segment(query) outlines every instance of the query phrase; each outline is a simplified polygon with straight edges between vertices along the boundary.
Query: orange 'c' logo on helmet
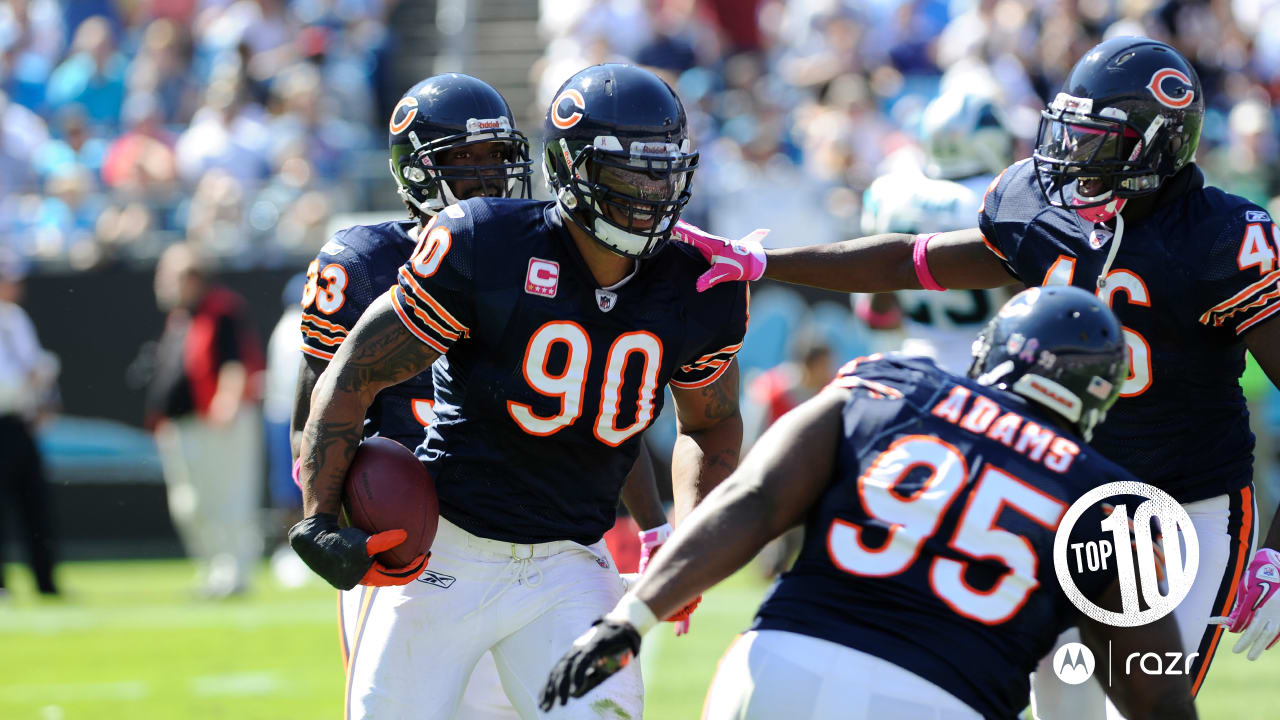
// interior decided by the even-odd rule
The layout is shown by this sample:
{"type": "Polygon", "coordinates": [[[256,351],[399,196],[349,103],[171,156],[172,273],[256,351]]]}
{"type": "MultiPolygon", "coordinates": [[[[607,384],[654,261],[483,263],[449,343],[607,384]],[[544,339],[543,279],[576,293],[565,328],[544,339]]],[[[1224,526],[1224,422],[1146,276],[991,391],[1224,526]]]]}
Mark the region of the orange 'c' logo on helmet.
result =
{"type": "Polygon", "coordinates": [[[410,96],[402,98],[393,110],[389,125],[390,132],[393,134],[399,134],[408,128],[417,115],[418,109],[418,100],[414,97],[410,96]],[[396,119],[400,116],[399,120],[396,119]]]}
{"type": "Polygon", "coordinates": [[[1155,72],[1146,87],[1160,103],[1168,107],[1179,109],[1189,106],[1195,98],[1194,85],[1191,80],[1185,73],[1173,68],[1164,68],[1155,72]]]}
{"type": "Polygon", "coordinates": [[[551,119],[554,126],[560,129],[567,129],[573,127],[582,119],[585,108],[585,99],[579,90],[570,88],[560,93],[552,104],[551,111],[551,119]],[[562,109],[572,111],[566,114],[562,113],[562,109]]]}

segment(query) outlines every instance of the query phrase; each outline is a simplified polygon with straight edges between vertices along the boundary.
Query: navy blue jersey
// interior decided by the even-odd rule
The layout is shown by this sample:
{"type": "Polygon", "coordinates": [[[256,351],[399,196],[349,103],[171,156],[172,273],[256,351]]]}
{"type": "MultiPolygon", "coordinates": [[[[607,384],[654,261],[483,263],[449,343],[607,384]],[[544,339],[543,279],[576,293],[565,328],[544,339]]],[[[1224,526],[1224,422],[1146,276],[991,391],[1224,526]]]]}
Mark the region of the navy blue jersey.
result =
{"type": "MultiPolygon", "coordinates": [[[[407,261],[416,243],[410,234],[417,221],[401,221],[347,228],[336,233],[308,267],[308,283],[302,300],[303,312],[301,324],[303,353],[330,361],[348,333],[372,301],[395,285],[399,268],[407,261]]],[[[428,370],[400,384],[385,389],[377,395],[366,415],[364,437],[377,435],[391,439],[411,449],[418,447],[424,440],[424,427],[430,422],[433,397],[432,375],[428,370]]]]}
{"type": "MultiPolygon", "coordinates": [[[[1056,527],[1071,503],[1098,484],[1136,478],[1085,447],[1077,437],[1048,418],[1049,412],[1018,397],[939,370],[930,359],[902,356],[873,357],[847,364],[834,383],[854,390],[844,409],[831,482],[807,517],[804,545],[795,566],[777,582],[758,612],[754,629],[796,632],[833,641],[882,658],[927,679],[989,718],[1014,718],[1027,704],[1030,674],[1060,633],[1076,623],[1077,612],[1061,590],[1054,571],[1053,548],[1056,527]]],[[[1088,598],[1099,598],[1109,579],[1081,577],[1075,584],[1088,598]]],[[[1075,527],[1101,527],[1100,511],[1089,511],[1075,527]]],[[[1080,537],[1101,538],[1101,530],[1080,537]]]]}
{"type": "Polygon", "coordinates": [[[747,285],[734,282],[698,295],[693,282],[707,265],[691,248],[672,242],[618,286],[599,289],[552,203],[532,200],[475,198],[443,210],[400,272],[393,303],[403,323],[418,339],[445,355],[434,364],[435,419],[418,454],[435,474],[442,515],[475,535],[518,543],[569,539],[584,543],[596,542],[613,524],[620,490],[637,454],[641,433],[661,411],[666,384],[689,390],[711,384],[726,370],[740,346],[747,322],[747,285]]]}
{"type": "MultiPolygon", "coordinates": [[[[1253,442],[1244,395],[1238,381],[1244,367],[1244,334],[1280,309],[1280,271],[1276,271],[1276,231],[1267,212],[1241,198],[1204,185],[1202,173],[1193,164],[1166,182],[1152,214],[1125,226],[1118,251],[1098,294],[1111,306],[1124,326],[1132,369],[1119,398],[1093,440],[1094,449],[1185,503],[1240,489],[1251,481],[1253,442]]],[[[1048,206],[1037,186],[1033,163],[1024,160],[1007,169],[987,193],[980,216],[980,231],[1011,273],[1028,285],[1069,284],[1094,291],[1113,242],[1112,230],[1086,222],[1073,212],[1048,206]]]]}

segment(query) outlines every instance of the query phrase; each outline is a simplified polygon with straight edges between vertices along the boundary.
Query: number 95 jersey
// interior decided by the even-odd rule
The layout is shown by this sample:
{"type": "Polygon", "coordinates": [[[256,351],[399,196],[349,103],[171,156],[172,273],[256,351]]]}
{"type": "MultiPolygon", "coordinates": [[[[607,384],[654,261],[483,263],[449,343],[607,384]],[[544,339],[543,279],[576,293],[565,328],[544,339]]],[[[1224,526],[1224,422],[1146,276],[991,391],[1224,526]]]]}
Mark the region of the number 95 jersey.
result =
{"type": "Polygon", "coordinates": [[[433,366],[436,417],[418,454],[435,473],[442,515],[472,534],[510,542],[533,543],[567,539],[586,544],[598,541],[613,524],[620,490],[637,454],[641,434],[661,410],[666,384],[688,390],[710,385],[730,366],[746,330],[748,293],[745,283],[727,283],[699,296],[693,283],[706,266],[694,250],[671,242],[655,257],[639,262],[635,272],[616,286],[599,288],[552,203],[535,200],[474,198],[442,210],[400,272],[393,296],[395,310],[412,334],[443,355],[433,366]]]}
{"type": "Polygon", "coordinates": [[[1280,310],[1280,272],[1276,268],[1277,232],[1267,212],[1243,199],[1206,185],[1201,171],[1192,164],[1163,182],[1149,216],[1128,219],[1119,240],[1107,226],[1090,224],[1073,212],[1049,206],[1038,188],[1033,162],[1025,160],[1008,168],[992,185],[985,198],[978,225],[985,239],[1010,272],[1028,285],[1070,284],[1095,292],[1113,309],[1124,327],[1131,368],[1118,400],[1094,435],[1093,448],[1185,504],[1237,490],[1251,482],[1253,441],[1244,396],[1238,381],[1244,367],[1244,334],[1280,310]],[[1108,255],[1115,250],[1114,261],[1105,269],[1108,255]]]}
{"type": "MultiPolygon", "coordinates": [[[[846,365],[832,384],[854,390],[845,406],[829,484],[806,518],[804,545],[794,567],[778,581],[760,608],[753,629],[794,632],[833,641],[889,661],[937,685],[988,718],[1015,718],[1027,703],[1030,673],[1061,632],[1079,617],[1058,584],[1053,557],[1056,528],[1069,507],[1096,484],[1136,478],[1086,448],[1078,437],[1049,419],[1049,411],[1018,397],[942,371],[929,359],[892,355],[862,359],[846,365]]],[[[1110,578],[1072,575],[1084,596],[1097,599],[1110,578]]],[[[1091,509],[1075,527],[1099,528],[1102,513],[1091,509]]]]}

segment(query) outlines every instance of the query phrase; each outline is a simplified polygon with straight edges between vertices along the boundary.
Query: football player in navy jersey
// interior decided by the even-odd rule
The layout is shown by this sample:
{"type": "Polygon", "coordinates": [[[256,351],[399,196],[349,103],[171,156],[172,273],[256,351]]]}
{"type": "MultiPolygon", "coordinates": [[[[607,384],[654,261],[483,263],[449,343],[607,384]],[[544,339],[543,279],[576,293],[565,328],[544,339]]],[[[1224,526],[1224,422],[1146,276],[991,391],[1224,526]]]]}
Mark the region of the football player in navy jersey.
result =
{"type": "MultiPolygon", "coordinates": [[[[574,647],[553,670],[541,697],[545,710],[591,690],[639,652],[641,637],[661,615],[733,573],[769,539],[803,521],[806,540],[797,562],[768,593],[749,632],[737,639],[721,662],[702,716],[712,720],[871,718],[1016,718],[1026,703],[1029,672],[1066,626],[1079,625],[1086,645],[1101,659],[1112,642],[1116,652],[1177,650],[1180,638],[1171,615],[1137,630],[1111,627],[1079,614],[1058,585],[1053,560],[1056,528],[1072,503],[1101,483],[1136,479],[1083,444],[1117,397],[1125,373],[1124,340],[1119,322],[1098,298],[1077,288],[1029,288],[1007,303],[980,333],[967,378],[947,373],[926,358],[892,355],[859,359],[846,365],[827,389],[777,422],[755,445],[739,469],[690,515],[646,574],[574,647]]],[[[1195,718],[1188,676],[1119,674],[1113,693],[1131,718],[1195,718]]],[[[1119,584],[1100,575],[1076,585],[1084,595],[1114,606],[1119,584]]],[[[1101,506],[1089,517],[1101,522],[1101,506]]]]}
{"type": "MultiPolygon", "coordinates": [[[[1171,46],[1145,38],[1119,37],[1104,41],[1080,59],[1043,115],[1035,155],[1008,168],[989,187],[975,228],[939,234],[870,236],[835,244],[765,252],[754,244],[728,241],[692,230],[680,232],[714,264],[698,286],[761,277],[845,291],[997,287],[1016,279],[1031,285],[1071,284],[1097,293],[1118,315],[1124,327],[1131,368],[1110,419],[1093,443],[1100,452],[1181,502],[1196,526],[1201,561],[1190,592],[1175,611],[1187,654],[1195,652],[1193,692],[1201,686],[1223,630],[1215,622],[1243,635],[1232,649],[1255,658],[1280,635],[1280,602],[1261,579],[1280,577],[1280,522],[1273,521],[1263,548],[1252,554],[1256,531],[1251,483],[1253,438],[1239,378],[1248,348],[1274,382],[1280,379],[1280,273],[1276,263],[1280,234],[1266,210],[1206,184],[1194,160],[1204,114],[1204,92],[1190,63],[1171,46]]],[[[1057,699],[1063,685],[1042,671],[1035,682],[1039,717],[1102,717],[1100,690],[1093,684],[1094,701],[1057,699]]]]}
{"type": "MultiPolygon", "coordinates": [[[[497,91],[481,80],[452,72],[425,79],[408,90],[394,109],[389,125],[390,167],[409,215],[409,220],[346,228],[335,234],[308,268],[308,283],[302,301],[304,311],[301,324],[303,361],[300,367],[293,418],[293,451],[296,459],[316,379],[369,304],[396,283],[397,271],[408,259],[418,235],[444,206],[472,197],[528,197],[531,171],[527,139],[517,130],[509,106],[497,91]]],[[[412,450],[422,443],[432,415],[433,389],[430,370],[378,393],[366,414],[362,436],[387,436],[412,450]]],[[[496,720],[518,717],[502,690],[492,656],[486,652],[477,666],[459,707],[459,720],[496,720]]],[[[642,452],[622,496],[641,529],[661,534],[668,528],[647,455],[642,452]]],[[[362,599],[370,590],[366,587],[343,592],[340,608],[344,663],[354,642],[362,599]]]]}
{"type": "MultiPolygon", "coordinates": [[[[547,114],[545,162],[555,201],[476,197],[443,208],[425,228],[391,291],[371,302],[316,382],[302,440],[300,477],[306,518],[290,531],[291,544],[310,567],[336,587],[374,586],[365,594],[347,675],[349,717],[453,717],[466,678],[481,655],[491,649],[508,695],[522,717],[533,718],[545,668],[567,649],[582,625],[611,607],[625,589],[600,538],[612,524],[620,490],[639,449],[641,434],[660,410],[668,386],[679,418],[672,477],[676,519],[735,468],[741,436],[736,355],[746,328],[747,285],[730,283],[708,295],[694,293],[693,281],[706,265],[693,249],[667,241],[688,196],[697,154],[690,149],[683,106],[672,90],[651,72],[620,64],[587,68],[565,83],[547,114]],[[343,478],[359,438],[366,410],[379,392],[431,368],[434,387],[434,416],[418,454],[435,477],[442,516],[425,582],[410,582],[420,568],[384,568],[369,557],[390,541],[335,522],[343,478]]],[[[598,717],[593,705],[615,708],[620,716],[641,717],[642,690],[637,666],[597,698],[562,717],[598,717]]],[[[695,600],[667,619],[687,619],[695,600]]]]}

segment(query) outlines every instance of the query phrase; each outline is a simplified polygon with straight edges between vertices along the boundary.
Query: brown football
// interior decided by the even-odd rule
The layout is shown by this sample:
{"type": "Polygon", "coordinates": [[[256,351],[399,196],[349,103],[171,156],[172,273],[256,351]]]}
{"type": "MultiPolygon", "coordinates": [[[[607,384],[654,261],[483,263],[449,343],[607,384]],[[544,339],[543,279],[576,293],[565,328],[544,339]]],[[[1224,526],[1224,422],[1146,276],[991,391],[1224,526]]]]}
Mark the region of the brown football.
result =
{"type": "Polygon", "coordinates": [[[429,550],[437,532],[439,513],[438,500],[433,478],[413,453],[395,441],[373,436],[360,444],[349,468],[344,485],[343,504],[350,524],[372,534],[388,530],[404,529],[408,536],[402,544],[378,554],[376,560],[389,568],[404,567],[429,550]]]}

